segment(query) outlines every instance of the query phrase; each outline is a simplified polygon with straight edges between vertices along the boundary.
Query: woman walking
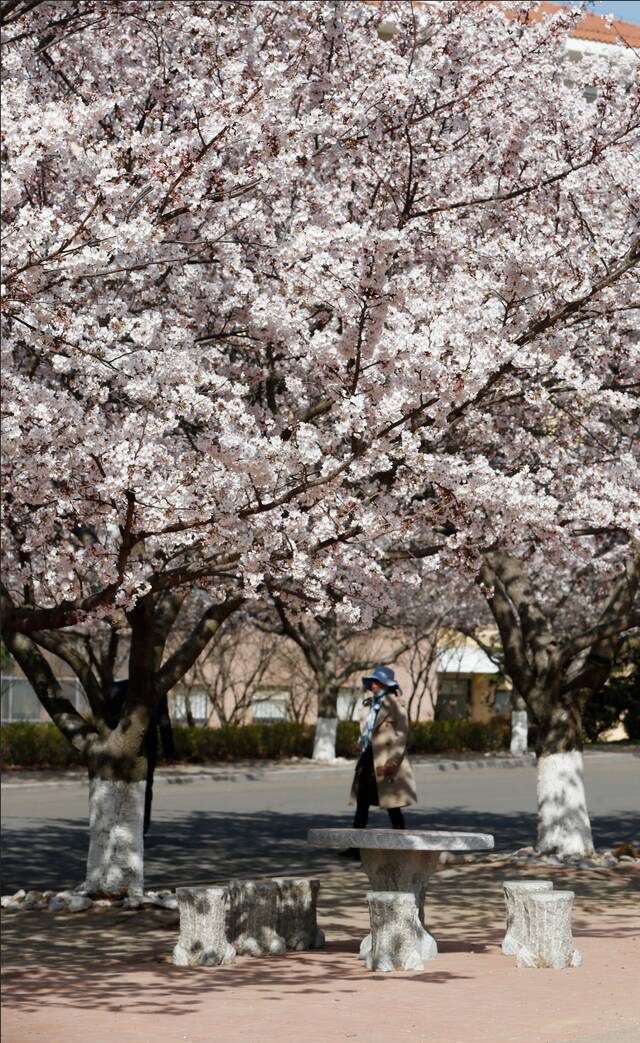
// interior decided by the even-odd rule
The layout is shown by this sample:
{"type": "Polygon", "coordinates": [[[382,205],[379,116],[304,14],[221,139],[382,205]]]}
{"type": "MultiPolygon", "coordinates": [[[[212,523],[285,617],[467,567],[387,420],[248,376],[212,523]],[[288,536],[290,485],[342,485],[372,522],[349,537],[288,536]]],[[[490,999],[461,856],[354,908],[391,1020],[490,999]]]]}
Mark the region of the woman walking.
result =
{"type": "Polygon", "coordinates": [[[416,803],[415,780],[407,757],[408,717],[406,707],[392,669],[386,666],[376,665],[370,674],[362,678],[364,688],[372,694],[364,700],[365,712],[361,721],[361,732],[358,747],[359,751],[349,803],[357,804],[352,828],[366,828],[371,805],[387,809],[393,829],[405,829],[405,822],[402,808],[416,803]]]}

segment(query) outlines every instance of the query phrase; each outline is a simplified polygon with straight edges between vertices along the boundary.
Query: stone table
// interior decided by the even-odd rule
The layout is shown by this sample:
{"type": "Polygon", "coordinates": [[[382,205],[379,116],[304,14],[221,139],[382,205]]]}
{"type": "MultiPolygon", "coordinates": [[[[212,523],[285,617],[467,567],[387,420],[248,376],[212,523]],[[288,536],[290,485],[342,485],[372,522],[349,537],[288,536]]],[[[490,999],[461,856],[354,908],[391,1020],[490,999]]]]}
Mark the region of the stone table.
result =
{"type": "MultiPolygon", "coordinates": [[[[424,917],[424,904],[428,878],[438,869],[440,852],[465,852],[493,849],[494,836],[486,834],[438,831],[379,829],[316,828],[308,831],[307,840],[314,847],[339,849],[359,848],[362,866],[369,879],[372,892],[412,892],[415,896],[422,929],[420,948],[422,959],[433,959],[437,954],[437,944],[426,928],[424,917]]],[[[361,958],[366,959],[371,947],[371,935],[363,940],[360,950],[361,958]]]]}

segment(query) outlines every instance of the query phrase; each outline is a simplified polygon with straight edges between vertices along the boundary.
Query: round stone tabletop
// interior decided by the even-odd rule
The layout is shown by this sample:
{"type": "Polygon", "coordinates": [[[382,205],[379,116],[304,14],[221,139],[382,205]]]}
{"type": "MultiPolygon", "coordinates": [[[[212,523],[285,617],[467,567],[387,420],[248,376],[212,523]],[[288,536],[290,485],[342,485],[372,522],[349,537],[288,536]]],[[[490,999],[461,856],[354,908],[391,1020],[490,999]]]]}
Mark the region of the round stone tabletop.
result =
{"type": "Polygon", "coordinates": [[[410,830],[377,829],[317,828],[308,831],[307,838],[309,844],[316,847],[346,849],[351,847],[369,849],[428,851],[467,851],[492,849],[494,845],[494,836],[487,834],[459,832],[410,830]]]}

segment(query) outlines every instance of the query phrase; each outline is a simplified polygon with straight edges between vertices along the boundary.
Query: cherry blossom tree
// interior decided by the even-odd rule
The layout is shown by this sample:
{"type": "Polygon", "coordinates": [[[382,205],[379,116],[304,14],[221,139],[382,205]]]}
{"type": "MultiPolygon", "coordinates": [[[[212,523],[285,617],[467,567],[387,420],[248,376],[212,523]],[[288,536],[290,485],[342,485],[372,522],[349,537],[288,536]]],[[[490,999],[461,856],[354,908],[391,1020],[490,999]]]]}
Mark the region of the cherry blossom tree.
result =
{"type": "Polygon", "coordinates": [[[159,595],[145,594],[128,612],[117,612],[80,627],[61,630],[39,630],[30,635],[8,631],[7,645],[52,719],[82,755],[89,774],[90,838],[84,889],[93,894],[139,893],[143,886],[143,836],[149,824],[159,725],[165,755],[172,747],[167,701],[169,693],[203,653],[218,638],[221,628],[242,603],[239,597],[211,603],[196,592],[191,597],[180,591],[159,595]],[[62,693],[61,684],[52,667],[50,656],[55,656],[78,678],[86,698],[87,711],[78,711],[62,693]]]}
{"type": "MultiPolygon", "coordinates": [[[[637,214],[638,106],[633,55],[565,68],[565,38],[580,12],[533,22],[532,5],[447,2],[415,10],[410,3],[227,3],[79,0],[72,5],[23,0],[2,5],[4,90],[4,623],[9,647],[26,664],[36,631],[53,632],[122,609],[137,633],[124,712],[111,740],[133,764],[153,712],[153,617],[155,598],[200,584],[220,607],[237,589],[250,601],[268,588],[325,611],[327,582],[341,576],[340,619],[369,622],[358,606],[389,596],[384,569],[391,544],[422,555],[432,569],[453,565],[477,571],[488,549],[519,554],[525,540],[546,540],[551,557],[573,531],[614,526],[637,535],[638,467],[630,443],[637,344],[629,318],[638,256],[637,214]],[[398,31],[385,41],[377,31],[391,17],[398,31]],[[599,98],[589,106],[582,91],[596,82],[599,98]]],[[[56,701],[54,718],[77,746],[90,742],[87,722],[67,703],[56,701]]]]}
{"type": "Polygon", "coordinates": [[[599,691],[611,674],[626,633],[640,625],[640,553],[631,551],[621,571],[603,569],[604,575],[587,566],[571,573],[541,557],[539,547],[524,558],[496,550],[487,554],[480,574],[502,640],[505,668],[536,724],[538,737],[538,822],[537,851],[566,858],[581,858],[593,853],[593,843],[583,781],[582,744],[582,718],[588,701],[599,691]]]}
{"type": "Polygon", "coordinates": [[[502,548],[497,544],[486,550],[473,584],[469,575],[465,592],[463,576],[459,574],[456,600],[466,608],[455,615],[459,631],[474,641],[512,683],[515,709],[525,709],[536,731],[538,820],[537,851],[566,859],[581,859],[594,853],[583,775],[583,719],[590,700],[596,697],[616,669],[625,661],[625,650],[640,631],[640,556],[636,543],[625,533],[614,529],[595,538],[567,533],[563,550],[553,541],[523,542],[519,548],[502,548]],[[487,612],[495,627],[487,626],[487,612]]]}

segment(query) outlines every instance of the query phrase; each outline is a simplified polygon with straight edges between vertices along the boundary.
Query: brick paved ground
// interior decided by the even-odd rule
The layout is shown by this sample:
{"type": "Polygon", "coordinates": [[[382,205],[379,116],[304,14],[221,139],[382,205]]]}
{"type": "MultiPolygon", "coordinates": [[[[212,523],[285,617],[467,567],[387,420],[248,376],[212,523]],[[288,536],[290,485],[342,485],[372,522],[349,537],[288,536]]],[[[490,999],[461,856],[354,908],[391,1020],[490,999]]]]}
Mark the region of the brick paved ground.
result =
{"type": "Polygon", "coordinates": [[[142,912],[102,911],[71,915],[30,912],[4,914],[3,1040],[7,1043],[207,1043],[325,1043],[403,1040],[456,1043],[636,1043],[640,1037],[640,912],[640,872],[635,868],[585,872],[547,868],[538,874],[553,877],[556,886],[576,890],[574,933],[585,966],[565,971],[516,970],[513,961],[498,952],[503,930],[501,880],[527,872],[501,863],[444,867],[433,881],[426,919],[438,940],[441,954],[420,973],[375,974],[364,971],[356,952],[367,925],[364,873],[354,865],[323,875],[320,920],[329,940],[325,950],[265,959],[238,958],[230,968],[174,969],[168,958],[177,933],[175,914],[149,909],[142,912]]]}

